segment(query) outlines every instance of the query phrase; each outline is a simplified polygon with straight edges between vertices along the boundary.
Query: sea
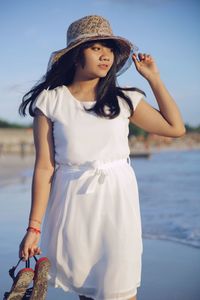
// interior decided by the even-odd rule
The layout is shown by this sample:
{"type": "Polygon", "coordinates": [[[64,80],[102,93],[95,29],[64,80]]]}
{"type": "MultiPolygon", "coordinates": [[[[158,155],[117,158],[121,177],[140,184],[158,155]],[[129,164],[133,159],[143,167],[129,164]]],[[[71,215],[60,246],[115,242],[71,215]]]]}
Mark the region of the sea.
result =
{"type": "MultiPolygon", "coordinates": [[[[188,245],[194,247],[200,248],[200,150],[185,150],[183,151],[162,151],[154,153],[148,159],[144,158],[132,158],[131,163],[136,175],[140,198],[140,204],[143,238],[168,240],[188,245]]],[[[29,170],[19,176],[17,183],[8,185],[0,188],[1,207],[4,208],[0,210],[0,223],[1,229],[5,227],[8,234],[13,224],[12,233],[16,231],[16,235],[12,235],[12,239],[19,236],[17,233],[23,230],[27,223],[31,193],[31,182],[32,170],[29,170]]],[[[1,250],[9,248],[9,239],[2,245],[1,250]]],[[[5,230],[0,230],[0,238],[4,240],[5,230]]]]}
{"type": "Polygon", "coordinates": [[[164,151],[153,154],[149,159],[132,159],[131,163],[136,175],[139,190],[143,237],[150,239],[157,239],[168,240],[194,247],[200,248],[200,150],[185,150],[183,151],[164,151]]]}

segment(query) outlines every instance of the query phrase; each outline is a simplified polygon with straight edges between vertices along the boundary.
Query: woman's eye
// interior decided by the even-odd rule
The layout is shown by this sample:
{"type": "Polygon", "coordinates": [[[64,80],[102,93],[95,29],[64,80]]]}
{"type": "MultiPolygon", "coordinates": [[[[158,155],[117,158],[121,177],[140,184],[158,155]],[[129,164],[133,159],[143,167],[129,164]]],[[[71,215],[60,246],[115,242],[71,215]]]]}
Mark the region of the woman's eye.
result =
{"type": "Polygon", "coordinates": [[[91,48],[95,51],[99,51],[100,49],[100,47],[93,47],[91,48]]]}
{"type": "MultiPolygon", "coordinates": [[[[102,48],[99,46],[94,46],[90,48],[95,51],[97,51],[95,52],[101,51],[102,48]]],[[[112,48],[106,47],[107,51],[112,52],[113,54],[114,50],[113,48],[112,48]]]]}

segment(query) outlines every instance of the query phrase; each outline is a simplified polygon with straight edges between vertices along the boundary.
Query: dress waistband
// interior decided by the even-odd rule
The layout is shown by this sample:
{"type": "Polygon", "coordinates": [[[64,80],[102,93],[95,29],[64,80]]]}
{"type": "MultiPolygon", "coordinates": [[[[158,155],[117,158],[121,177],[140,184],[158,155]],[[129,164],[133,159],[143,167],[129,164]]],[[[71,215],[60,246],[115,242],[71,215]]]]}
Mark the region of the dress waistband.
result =
{"type": "Polygon", "coordinates": [[[98,184],[103,184],[108,173],[107,171],[112,168],[116,166],[118,166],[125,163],[131,165],[130,157],[126,157],[128,158],[119,159],[105,162],[105,161],[98,160],[89,162],[79,165],[67,163],[63,164],[56,164],[56,166],[55,170],[64,170],[64,172],[71,173],[82,171],[83,172],[80,176],[79,178],[80,180],[85,179],[87,179],[86,180],[83,185],[79,191],[79,194],[89,194],[94,192],[98,184]]]}

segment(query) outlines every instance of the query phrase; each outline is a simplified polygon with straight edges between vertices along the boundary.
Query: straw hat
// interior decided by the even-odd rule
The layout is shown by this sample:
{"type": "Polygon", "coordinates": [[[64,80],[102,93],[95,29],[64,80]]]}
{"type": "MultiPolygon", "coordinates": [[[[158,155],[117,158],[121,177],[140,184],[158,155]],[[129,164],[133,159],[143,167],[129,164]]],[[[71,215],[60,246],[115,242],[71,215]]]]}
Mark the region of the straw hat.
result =
{"type": "Polygon", "coordinates": [[[130,55],[138,50],[138,48],[125,38],[118,36],[113,35],[111,27],[108,21],[104,18],[100,16],[96,15],[89,15],[91,16],[86,16],[72,23],[69,27],[67,31],[67,47],[59,50],[52,53],[48,65],[48,71],[53,64],[59,60],[61,56],[68,52],[72,49],[85,42],[95,40],[103,40],[107,39],[110,40],[114,40],[118,46],[119,50],[119,54],[117,56],[117,71],[119,76],[129,67],[132,60],[130,62],[130,55]],[[129,57],[129,65],[125,67],[127,61],[129,57]]]}

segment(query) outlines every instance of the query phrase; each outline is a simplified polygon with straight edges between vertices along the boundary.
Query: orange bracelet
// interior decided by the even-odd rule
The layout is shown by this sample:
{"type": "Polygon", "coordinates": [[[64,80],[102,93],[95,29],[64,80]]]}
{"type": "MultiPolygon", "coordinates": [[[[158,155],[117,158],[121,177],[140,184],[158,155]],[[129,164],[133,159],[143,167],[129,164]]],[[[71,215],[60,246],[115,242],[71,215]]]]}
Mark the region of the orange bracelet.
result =
{"type": "Polygon", "coordinates": [[[30,226],[25,230],[28,231],[32,231],[38,234],[41,234],[41,231],[38,229],[30,226]]]}

